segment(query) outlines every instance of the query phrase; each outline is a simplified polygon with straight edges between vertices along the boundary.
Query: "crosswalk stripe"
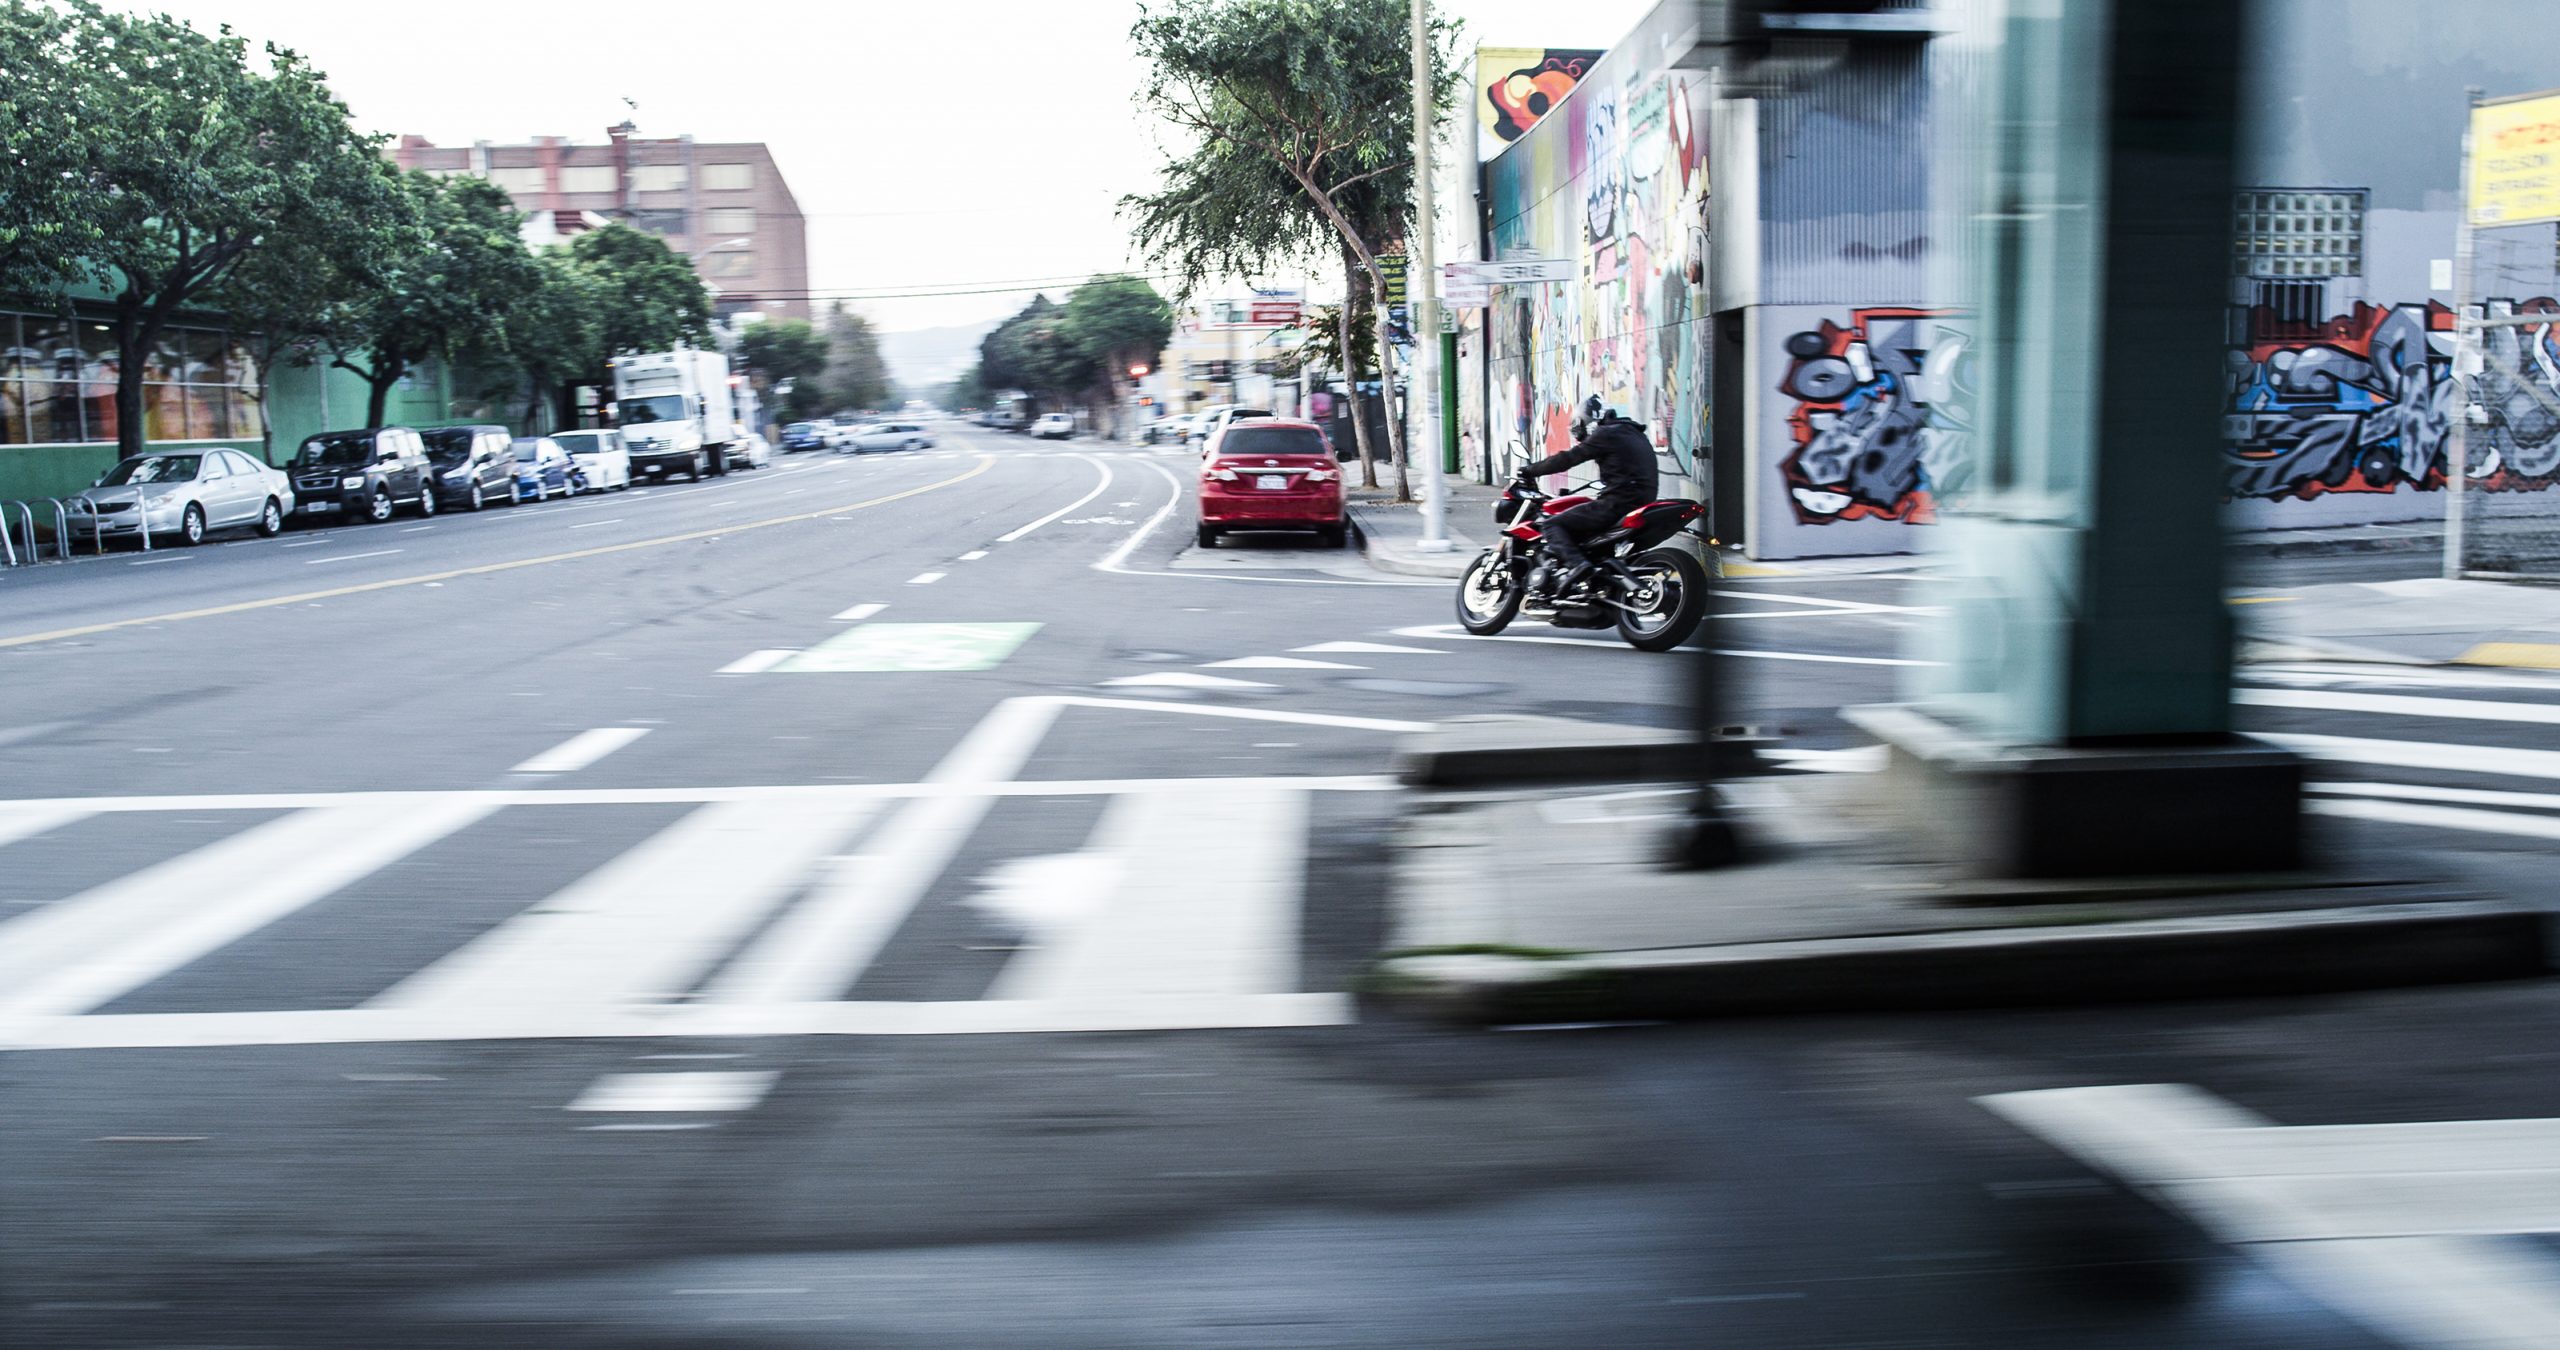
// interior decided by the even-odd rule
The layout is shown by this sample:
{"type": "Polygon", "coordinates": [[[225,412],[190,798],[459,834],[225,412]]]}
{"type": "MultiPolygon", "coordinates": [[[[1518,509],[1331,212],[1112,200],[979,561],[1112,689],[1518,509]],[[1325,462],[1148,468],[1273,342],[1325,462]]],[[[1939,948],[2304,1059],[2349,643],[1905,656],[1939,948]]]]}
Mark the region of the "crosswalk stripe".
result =
{"type": "Polygon", "coordinates": [[[2546,839],[2560,839],[2560,818],[2393,801],[2322,798],[2306,802],[2307,810],[2323,815],[2546,839]]]}
{"type": "Polygon", "coordinates": [[[989,998],[1077,1000],[1122,995],[1149,996],[1237,995],[1290,992],[1297,983],[1297,929],[1309,800],[1302,793],[1266,789],[1207,800],[1170,793],[1140,793],[1121,798],[1110,807],[1096,833],[1094,851],[1112,860],[1112,882],[1094,903],[1007,965],[990,990],[989,998]]]}
{"type": "Polygon", "coordinates": [[[666,1002],[685,992],[867,819],[872,808],[822,804],[736,802],[707,806],[545,901],[382,993],[367,1006],[389,1009],[440,1008],[514,1017],[529,1008],[666,1002]]]}
{"type": "Polygon", "coordinates": [[[484,816],[491,807],[467,799],[440,802],[361,805],[297,812],[0,925],[0,1016],[71,1015],[103,1005],[306,906],[484,816]]]}
{"type": "Polygon", "coordinates": [[[2560,752],[2450,743],[2419,742],[2299,733],[2256,733],[2256,738],[2318,759],[2366,765],[2484,773],[2560,780],[2560,752]]]}
{"type": "Polygon", "coordinates": [[[42,834],[90,815],[91,811],[75,806],[11,804],[0,807],[0,847],[42,834]]]}
{"type": "Polygon", "coordinates": [[[2256,706],[2521,723],[2560,724],[2560,704],[2525,703],[2364,693],[2334,690],[2242,688],[2233,689],[2232,698],[2237,703],[2256,706]]]}

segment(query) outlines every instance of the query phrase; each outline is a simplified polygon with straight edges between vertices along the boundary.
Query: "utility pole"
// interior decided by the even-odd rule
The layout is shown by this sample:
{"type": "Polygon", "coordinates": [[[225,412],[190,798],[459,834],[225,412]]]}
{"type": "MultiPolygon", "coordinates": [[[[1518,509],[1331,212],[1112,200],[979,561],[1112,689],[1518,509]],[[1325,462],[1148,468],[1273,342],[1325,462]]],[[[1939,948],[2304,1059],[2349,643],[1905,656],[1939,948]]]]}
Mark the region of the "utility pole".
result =
{"type": "MultiPolygon", "coordinates": [[[[1414,356],[1410,371],[1412,413],[1405,442],[1409,459],[1419,454],[1426,461],[1422,535],[1416,551],[1431,553],[1451,551],[1446,529],[1445,475],[1437,420],[1448,411],[1439,407],[1440,308],[1437,295],[1433,158],[1435,122],[1434,55],[1428,24],[1428,0],[1412,0],[1412,81],[1416,204],[1417,211],[1406,284],[1409,305],[1414,315],[1414,356]]],[[[1386,346],[1382,315],[1381,346],[1386,346]]]]}

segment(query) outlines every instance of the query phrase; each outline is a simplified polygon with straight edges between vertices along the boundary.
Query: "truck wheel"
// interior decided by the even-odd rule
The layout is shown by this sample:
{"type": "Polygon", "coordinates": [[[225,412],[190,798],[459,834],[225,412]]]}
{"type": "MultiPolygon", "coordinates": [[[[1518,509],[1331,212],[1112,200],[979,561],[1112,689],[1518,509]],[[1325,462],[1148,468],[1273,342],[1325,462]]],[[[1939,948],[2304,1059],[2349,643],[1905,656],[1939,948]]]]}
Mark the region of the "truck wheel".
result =
{"type": "Polygon", "coordinates": [[[710,451],[711,471],[714,477],[726,477],[730,470],[725,449],[710,451]]]}

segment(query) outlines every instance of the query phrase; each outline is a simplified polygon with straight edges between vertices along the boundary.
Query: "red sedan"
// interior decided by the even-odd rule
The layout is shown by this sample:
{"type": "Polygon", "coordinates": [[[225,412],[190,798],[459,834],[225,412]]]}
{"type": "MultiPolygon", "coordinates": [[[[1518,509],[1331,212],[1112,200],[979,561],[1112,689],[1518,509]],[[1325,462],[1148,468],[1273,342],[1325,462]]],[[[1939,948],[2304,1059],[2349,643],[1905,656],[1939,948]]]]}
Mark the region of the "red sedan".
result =
{"type": "Polygon", "coordinates": [[[1346,542],[1342,473],[1326,436],[1316,424],[1302,421],[1259,418],[1231,425],[1220,434],[1215,450],[1202,464],[1198,545],[1213,548],[1222,533],[1235,529],[1314,530],[1327,547],[1340,547],[1346,542]]]}

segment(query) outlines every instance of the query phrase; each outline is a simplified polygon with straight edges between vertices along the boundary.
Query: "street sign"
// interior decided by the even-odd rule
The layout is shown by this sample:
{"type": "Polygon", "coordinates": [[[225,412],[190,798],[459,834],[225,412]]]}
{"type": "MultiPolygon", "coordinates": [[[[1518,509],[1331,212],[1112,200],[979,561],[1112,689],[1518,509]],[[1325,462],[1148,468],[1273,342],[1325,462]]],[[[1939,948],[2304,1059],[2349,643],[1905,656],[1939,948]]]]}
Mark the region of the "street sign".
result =
{"type": "Polygon", "coordinates": [[[1407,299],[1406,273],[1407,269],[1407,256],[1400,254],[1387,254],[1376,257],[1377,265],[1385,283],[1386,301],[1389,305],[1402,305],[1407,299]]]}
{"type": "Polygon", "coordinates": [[[2471,164],[2468,222],[2477,227],[2500,227],[2560,220],[2560,91],[2482,103],[2471,109],[2471,164]]]}
{"type": "Polygon", "coordinates": [[[1491,294],[1489,287],[1464,283],[1444,283],[1439,296],[1442,306],[1452,308],[1482,308],[1490,304],[1491,294]]]}
{"type": "Polygon", "coordinates": [[[1484,285],[1502,285],[1570,281],[1577,276],[1576,263],[1570,259],[1514,259],[1516,260],[1452,262],[1443,266],[1444,280],[1471,280],[1484,285]]]}
{"type": "Polygon", "coordinates": [[[1302,290],[1293,289],[1256,289],[1247,307],[1248,322],[1255,326],[1288,326],[1298,324],[1303,317],[1304,297],[1302,290]]]}

